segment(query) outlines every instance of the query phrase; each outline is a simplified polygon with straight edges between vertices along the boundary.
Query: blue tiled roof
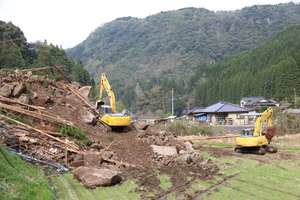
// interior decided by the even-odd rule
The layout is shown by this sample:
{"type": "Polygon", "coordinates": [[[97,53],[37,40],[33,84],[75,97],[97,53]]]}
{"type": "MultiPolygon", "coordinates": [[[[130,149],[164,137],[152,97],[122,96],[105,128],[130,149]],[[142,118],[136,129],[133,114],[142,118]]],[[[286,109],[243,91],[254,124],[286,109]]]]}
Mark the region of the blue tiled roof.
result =
{"type": "Polygon", "coordinates": [[[223,102],[219,102],[210,106],[209,106],[202,111],[204,113],[215,113],[232,112],[249,112],[250,110],[250,109],[243,107],[241,107],[237,105],[222,101],[223,102]]]}

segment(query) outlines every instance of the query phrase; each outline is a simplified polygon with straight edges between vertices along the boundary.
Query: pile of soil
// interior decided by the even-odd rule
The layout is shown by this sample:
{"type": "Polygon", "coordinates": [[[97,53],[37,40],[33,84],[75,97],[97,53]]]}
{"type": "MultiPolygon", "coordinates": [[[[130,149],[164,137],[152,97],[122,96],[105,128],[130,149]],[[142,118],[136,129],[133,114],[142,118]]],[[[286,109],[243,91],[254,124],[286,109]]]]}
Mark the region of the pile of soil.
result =
{"type": "MultiPolygon", "coordinates": [[[[30,72],[23,73],[17,70],[9,72],[0,78],[0,96],[36,106],[44,107],[50,113],[71,122],[75,126],[86,130],[86,135],[93,142],[92,147],[84,146],[85,151],[99,152],[108,151],[112,152],[113,159],[130,165],[125,165],[114,163],[110,163],[103,160],[99,163],[99,167],[108,168],[112,168],[112,164],[115,169],[122,172],[122,182],[131,179],[136,179],[139,186],[136,190],[143,196],[148,191],[159,191],[157,195],[152,198],[156,199],[174,191],[188,198],[188,194],[183,193],[186,188],[196,179],[200,179],[205,180],[210,179],[214,176],[219,174],[219,168],[209,159],[203,159],[200,150],[194,150],[189,142],[184,143],[177,138],[176,133],[163,132],[147,125],[147,128],[139,129],[133,126],[129,132],[105,132],[97,126],[88,124],[84,122],[83,117],[86,113],[92,111],[83,101],[71,92],[64,86],[63,81],[54,81],[44,76],[34,75],[30,72]],[[167,174],[172,182],[172,186],[167,192],[158,186],[160,182],[157,175],[167,174]],[[176,148],[175,155],[164,155],[154,152],[152,145],[176,148]],[[22,88],[17,95],[13,91],[22,83],[22,88]]],[[[55,132],[55,124],[44,124],[39,121],[28,118],[36,127],[44,128],[55,132]]],[[[83,88],[77,83],[73,83],[69,85],[76,90],[83,88]]],[[[75,160],[69,160],[71,164],[75,160]]],[[[73,140],[70,136],[69,140],[73,140]]]]}

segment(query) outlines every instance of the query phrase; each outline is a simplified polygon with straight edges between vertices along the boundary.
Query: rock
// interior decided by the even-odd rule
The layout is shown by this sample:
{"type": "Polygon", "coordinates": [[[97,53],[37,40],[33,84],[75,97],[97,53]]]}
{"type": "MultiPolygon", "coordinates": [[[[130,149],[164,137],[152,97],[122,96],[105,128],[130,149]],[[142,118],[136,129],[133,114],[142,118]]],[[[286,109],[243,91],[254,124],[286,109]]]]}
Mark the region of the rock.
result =
{"type": "Polygon", "coordinates": [[[100,166],[101,157],[101,153],[99,152],[88,152],[84,154],[84,166],[89,167],[96,167],[100,166]]]}
{"type": "Polygon", "coordinates": [[[91,150],[92,149],[100,150],[103,149],[103,146],[99,144],[92,144],[91,146],[91,150]]]}
{"type": "Polygon", "coordinates": [[[146,124],[139,121],[136,121],[136,123],[135,121],[133,125],[136,130],[146,130],[149,126],[149,124],[146,124]]]}
{"type": "Polygon", "coordinates": [[[140,138],[146,137],[146,132],[143,130],[138,130],[136,136],[140,138]]]}
{"type": "Polygon", "coordinates": [[[39,95],[35,92],[33,92],[32,99],[36,99],[38,96],[39,95]]]}
{"type": "Polygon", "coordinates": [[[103,169],[87,167],[83,166],[78,168],[74,170],[74,178],[82,182],[83,185],[88,188],[95,188],[101,186],[111,186],[120,183],[122,179],[121,174],[119,171],[107,169],[103,169]]]}
{"type": "Polygon", "coordinates": [[[113,156],[113,152],[109,151],[102,151],[101,153],[101,157],[104,158],[111,159],[113,156]]]}
{"type": "Polygon", "coordinates": [[[95,124],[97,123],[96,116],[90,112],[88,111],[86,111],[84,115],[82,117],[82,121],[88,124],[95,124]]]}
{"type": "Polygon", "coordinates": [[[195,151],[192,155],[191,153],[191,159],[193,163],[198,164],[199,164],[203,161],[202,156],[200,153],[196,152],[195,151]]]}
{"type": "Polygon", "coordinates": [[[155,137],[155,144],[159,146],[164,146],[165,142],[161,139],[159,137],[155,137]]]}
{"type": "Polygon", "coordinates": [[[176,158],[175,160],[179,165],[190,164],[192,161],[191,156],[189,154],[185,154],[183,155],[182,155],[176,158]]]}
{"type": "Polygon", "coordinates": [[[149,136],[147,139],[147,143],[150,144],[154,144],[155,142],[155,136],[151,135],[153,136],[149,136]]]}
{"type": "Polygon", "coordinates": [[[79,89],[80,85],[78,82],[72,82],[71,85],[72,86],[74,87],[72,88],[79,89]]]}
{"type": "Polygon", "coordinates": [[[24,95],[22,95],[16,100],[20,103],[27,104],[29,104],[29,100],[30,100],[28,96],[24,95]]]}
{"type": "Polygon", "coordinates": [[[17,97],[19,97],[26,89],[26,85],[22,82],[21,84],[17,84],[14,88],[12,94],[12,96],[17,97]]]}
{"type": "Polygon", "coordinates": [[[6,84],[0,88],[0,96],[7,97],[9,97],[12,93],[12,91],[14,87],[13,85],[6,84]]]}
{"type": "Polygon", "coordinates": [[[194,151],[194,149],[192,143],[188,141],[184,142],[186,150],[189,151],[194,151]]]}
{"type": "Polygon", "coordinates": [[[166,135],[166,131],[159,131],[158,133],[158,137],[161,139],[167,138],[166,135]]]}
{"type": "Polygon", "coordinates": [[[160,129],[159,131],[158,129],[154,127],[148,126],[145,131],[148,135],[157,135],[155,134],[159,133],[160,129]]]}
{"type": "Polygon", "coordinates": [[[74,157],[74,161],[78,161],[82,160],[83,162],[84,158],[84,155],[82,154],[78,154],[74,157]]]}
{"type": "Polygon", "coordinates": [[[32,71],[28,71],[26,75],[25,75],[28,79],[31,75],[32,77],[32,71]]]}
{"type": "Polygon", "coordinates": [[[163,146],[151,145],[151,147],[154,153],[159,153],[157,154],[169,156],[177,155],[177,152],[175,147],[173,146],[163,146]]]}
{"type": "Polygon", "coordinates": [[[209,165],[207,164],[211,163],[211,159],[207,159],[203,161],[199,164],[202,165],[209,165]]]}
{"type": "Polygon", "coordinates": [[[78,90],[79,94],[80,94],[86,99],[88,99],[89,93],[90,95],[91,87],[92,86],[85,86],[83,87],[82,87],[78,90]]]}
{"type": "Polygon", "coordinates": [[[76,168],[79,167],[84,166],[84,161],[82,160],[77,160],[79,161],[74,161],[70,164],[71,166],[76,168]]]}
{"type": "Polygon", "coordinates": [[[51,98],[48,96],[39,96],[36,98],[31,97],[33,98],[31,98],[34,104],[34,105],[43,106],[46,104],[51,102],[51,98]]]}

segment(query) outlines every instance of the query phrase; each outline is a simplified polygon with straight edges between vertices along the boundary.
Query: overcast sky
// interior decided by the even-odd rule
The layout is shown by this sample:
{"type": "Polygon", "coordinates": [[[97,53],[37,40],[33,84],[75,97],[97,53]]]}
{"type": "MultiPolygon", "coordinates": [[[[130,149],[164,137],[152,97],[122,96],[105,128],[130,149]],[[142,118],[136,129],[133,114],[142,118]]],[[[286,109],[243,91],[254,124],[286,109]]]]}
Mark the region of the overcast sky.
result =
{"type": "MultiPolygon", "coordinates": [[[[7,22],[11,21],[15,25],[21,28],[29,42],[33,42],[38,40],[42,41],[46,40],[50,43],[61,46],[65,49],[75,46],[87,38],[90,33],[103,23],[109,22],[117,18],[128,16],[142,18],[164,11],[174,10],[187,7],[206,8],[213,11],[226,10],[234,10],[249,6],[260,4],[275,4],[291,2],[292,0],[145,0],[69,0],[0,0],[0,20],[7,22]]],[[[293,0],[295,2],[299,2],[299,0],[293,0]]]]}

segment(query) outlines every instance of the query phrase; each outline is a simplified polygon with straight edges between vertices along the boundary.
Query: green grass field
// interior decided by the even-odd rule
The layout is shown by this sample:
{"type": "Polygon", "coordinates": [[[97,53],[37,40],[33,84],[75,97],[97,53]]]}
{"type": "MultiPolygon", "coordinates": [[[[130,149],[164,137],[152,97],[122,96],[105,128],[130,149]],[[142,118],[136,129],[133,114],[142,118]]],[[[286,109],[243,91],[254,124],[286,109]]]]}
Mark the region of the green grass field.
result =
{"type": "Polygon", "coordinates": [[[41,199],[46,200],[50,200],[55,199],[55,195],[51,189],[48,181],[42,171],[36,167],[32,165],[27,163],[17,156],[12,154],[8,151],[1,147],[0,158],[0,200],[13,200],[11,199],[19,200],[39,200],[41,199]]]}
{"type": "MultiPolygon", "coordinates": [[[[257,155],[245,154],[232,154],[221,157],[215,157],[208,152],[203,151],[201,155],[205,158],[210,158],[218,167],[221,173],[208,180],[196,179],[188,185],[184,191],[177,191],[173,189],[173,184],[168,175],[157,172],[157,177],[160,182],[157,186],[157,188],[152,191],[142,186],[138,186],[135,180],[127,180],[122,184],[109,187],[105,187],[93,189],[86,189],[82,184],[77,181],[73,180],[73,174],[69,173],[49,179],[52,190],[42,171],[17,157],[4,150],[5,158],[0,153],[0,199],[8,200],[13,199],[36,199],[83,200],[130,199],[152,199],[163,191],[166,193],[163,199],[169,200],[184,199],[194,198],[192,199],[212,199],[216,200],[220,199],[270,199],[274,200],[289,199],[300,199],[300,151],[290,150],[279,151],[275,154],[257,155]],[[13,167],[5,160],[6,156],[14,167],[13,167]],[[191,195],[188,197],[183,195],[185,194],[191,195]]],[[[228,151],[228,147],[222,147],[218,146],[218,150],[223,149],[228,151]]],[[[192,181],[192,175],[185,178],[192,181]]]]}

